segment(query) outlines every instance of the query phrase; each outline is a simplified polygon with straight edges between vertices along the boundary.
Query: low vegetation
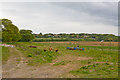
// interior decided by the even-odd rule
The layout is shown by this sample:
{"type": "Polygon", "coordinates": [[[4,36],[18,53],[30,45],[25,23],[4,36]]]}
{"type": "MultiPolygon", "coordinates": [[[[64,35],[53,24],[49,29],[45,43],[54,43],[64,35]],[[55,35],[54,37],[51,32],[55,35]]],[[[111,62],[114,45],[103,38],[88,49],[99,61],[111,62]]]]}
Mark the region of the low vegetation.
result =
{"type": "MultiPolygon", "coordinates": [[[[45,63],[49,63],[52,62],[53,58],[54,59],[59,55],[61,55],[57,52],[53,51],[49,51],[49,49],[48,47],[45,48],[48,48],[48,49],[45,50],[47,51],[44,51],[44,47],[43,49],[41,44],[38,45],[41,45],[40,47],[36,46],[39,48],[32,48],[28,46],[32,44],[31,42],[31,44],[27,43],[26,44],[24,43],[17,43],[16,45],[19,50],[24,53],[25,57],[29,58],[28,59],[28,65],[37,65],[45,63]]],[[[35,46],[38,44],[33,45],[35,46]]]]}
{"type": "Polygon", "coordinates": [[[75,77],[88,78],[94,78],[92,77],[97,78],[104,78],[109,77],[110,78],[114,78],[118,77],[118,75],[117,70],[118,72],[117,64],[109,63],[102,63],[104,64],[96,63],[98,64],[87,65],[89,66],[84,66],[77,70],[70,71],[70,73],[72,73],[75,77]]]}
{"type": "Polygon", "coordinates": [[[9,52],[9,48],[7,47],[2,47],[2,63],[5,64],[9,58],[10,56],[9,52]]]}
{"type": "Polygon", "coordinates": [[[104,41],[102,40],[109,42],[107,41],[111,42],[109,41],[114,41],[114,42],[118,41],[118,36],[116,36],[112,34],[95,34],[81,33],[75,34],[77,33],[72,33],[68,34],[64,33],[56,34],[49,33],[45,34],[39,33],[41,34],[34,34],[36,38],[32,41],[36,42],[51,41],[104,41]]]}
{"type": "Polygon", "coordinates": [[[18,43],[14,43],[14,44],[18,50],[20,50],[28,60],[27,64],[32,66],[37,65],[39,65],[47,63],[53,63],[53,59],[54,60],[60,56],[69,55],[79,57],[90,57],[94,59],[86,60],[82,60],[82,61],[78,59],[74,60],[72,60],[72,58],[68,60],[62,60],[54,63],[53,66],[58,66],[70,64],[73,64],[84,65],[79,68],[80,69],[73,70],[68,73],[67,72],[64,76],[63,74],[62,77],[68,77],[67,74],[75,75],[73,76],[76,77],[82,77],[87,78],[94,77],[98,78],[102,77],[107,78],[115,77],[116,79],[118,72],[118,50],[117,46],[113,46],[110,48],[109,46],[105,46],[101,47],[102,46],[81,46],[79,45],[80,48],[85,48],[85,50],[84,51],[76,50],[69,50],[65,48],[68,47],[73,47],[78,45],[76,44],[75,46],[75,44],[57,43],[38,43],[20,42],[16,42],[18,43]],[[51,47],[54,49],[51,51],[49,51],[49,47],[51,47]],[[32,48],[28,46],[35,46],[38,48],[32,48]],[[60,50],[57,52],[55,52],[55,48],[56,49],[60,50]],[[45,49],[46,51],[43,50],[45,49]],[[113,73],[115,74],[112,74],[113,73]],[[115,76],[112,76],[113,75],[115,76]]]}

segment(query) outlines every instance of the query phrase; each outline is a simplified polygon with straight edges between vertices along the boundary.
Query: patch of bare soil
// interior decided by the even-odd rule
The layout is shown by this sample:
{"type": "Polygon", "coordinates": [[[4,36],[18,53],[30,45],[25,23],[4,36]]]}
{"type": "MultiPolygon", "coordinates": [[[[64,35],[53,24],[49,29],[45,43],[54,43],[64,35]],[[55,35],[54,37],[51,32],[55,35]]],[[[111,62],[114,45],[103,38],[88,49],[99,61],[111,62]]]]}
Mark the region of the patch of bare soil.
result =
{"type": "Polygon", "coordinates": [[[14,52],[14,48],[9,48],[10,54],[10,59],[6,62],[8,63],[2,64],[2,66],[3,74],[2,72],[3,76],[6,72],[11,71],[15,69],[15,65],[16,67],[18,62],[19,63],[19,60],[17,63],[16,59],[19,59],[20,57],[13,54],[14,52]]]}
{"type": "Polygon", "coordinates": [[[22,63],[27,61],[23,58],[21,53],[15,48],[9,48],[10,52],[10,57],[6,64],[2,64],[2,76],[3,78],[7,78],[8,77],[9,78],[11,74],[14,74],[12,73],[21,67],[27,63],[22,63]]]}
{"type": "Polygon", "coordinates": [[[77,60],[87,60],[92,59],[94,58],[88,57],[78,57],[77,60]]]}
{"type": "Polygon", "coordinates": [[[100,64],[109,63],[107,62],[95,62],[95,64],[100,63],[100,64]]]}
{"type": "Polygon", "coordinates": [[[68,56],[66,53],[66,55],[58,57],[57,59],[53,60],[53,63],[64,61],[74,61],[81,60],[85,60],[94,59],[90,57],[83,57],[71,55],[69,54],[68,56]]]}
{"type": "MultiPolygon", "coordinates": [[[[25,57],[23,57],[21,52],[20,52],[14,48],[12,49],[11,50],[11,54],[12,52],[12,51],[16,51],[20,57],[20,61],[18,64],[15,59],[16,58],[18,57],[12,56],[11,57],[8,61],[7,64],[3,65],[3,78],[57,78],[58,76],[70,71],[78,68],[83,65],[78,64],[75,64],[69,63],[65,65],[56,66],[49,64],[45,64],[41,66],[29,66],[26,64],[26,60],[25,57]]],[[[82,57],[67,55],[62,56],[58,57],[58,58],[52,62],[55,63],[57,61],[62,61],[66,60],[71,61],[84,60],[88,60],[93,58],[82,57]]]]}
{"type": "Polygon", "coordinates": [[[92,46],[101,46],[101,44],[105,46],[111,46],[109,45],[114,46],[118,46],[118,42],[110,42],[112,43],[108,42],[104,42],[100,43],[102,42],[99,42],[95,41],[97,42],[87,41],[89,42],[85,41],[65,41],[63,42],[34,42],[37,43],[60,43],[73,44],[81,45],[92,46]]]}

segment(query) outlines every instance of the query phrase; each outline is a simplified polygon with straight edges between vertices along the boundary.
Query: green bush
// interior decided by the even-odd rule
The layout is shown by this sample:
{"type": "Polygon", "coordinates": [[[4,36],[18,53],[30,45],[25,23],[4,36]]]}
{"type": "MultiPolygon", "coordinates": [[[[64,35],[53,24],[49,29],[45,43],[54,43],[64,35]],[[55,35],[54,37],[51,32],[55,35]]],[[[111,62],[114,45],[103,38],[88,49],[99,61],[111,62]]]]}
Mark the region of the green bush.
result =
{"type": "Polygon", "coordinates": [[[32,57],[33,55],[32,54],[28,54],[28,57],[32,57]]]}

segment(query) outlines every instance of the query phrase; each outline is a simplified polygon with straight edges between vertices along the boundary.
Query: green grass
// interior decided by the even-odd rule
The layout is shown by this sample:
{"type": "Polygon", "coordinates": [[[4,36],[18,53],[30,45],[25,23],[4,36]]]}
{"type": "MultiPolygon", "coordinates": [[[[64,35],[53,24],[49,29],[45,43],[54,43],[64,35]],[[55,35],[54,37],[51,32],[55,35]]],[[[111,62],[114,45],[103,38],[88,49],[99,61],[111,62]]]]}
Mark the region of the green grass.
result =
{"type": "Polygon", "coordinates": [[[9,47],[2,47],[2,63],[5,64],[9,58],[10,54],[9,53],[9,47]]]}
{"type": "Polygon", "coordinates": [[[65,65],[70,63],[84,65],[92,64],[94,65],[87,66],[84,68],[82,67],[76,70],[73,70],[69,72],[70,74],[75,75],[75,77],[93,78],[99,78],[97,77],[106,78],[117,78],[118,70],[118,64],[117,66],[118,60],[118,47],[111,46],[111,51],[109,46],[102,46],[104,47],[98,46],[83,46],[79,45],[81,48],[85,48],[85,50],[84,51],[74,50],[69,50],[65,48],[68,47],[72,47],[77,46],[77,44],[75,45],[76,44],[56,43],[36,43],[22,42],[14,43],[14,45],[16,45],[18,50],[20,50],[23,54],[24,52],[24,56],[29,60],[28,65],[35,65],[47,63],[50,63],[59,56],[68,55],[73,55],[79,57],[91,57],[94,59],[82,61],[76,61],[72,62],[66,61],[61,61],[54,64],[54,66],[65,65]],[[45,52],[42,50],[46,49],[48,50],[50,46],[54,49],[58,49],[59,50],[58,52],[52,51],[47,51],[45,52]],[[106,64],[99,64],[95,65],[94,62],[104,62],[113,63],[108,65],[106,64]],[[35,46],[37,46],[37,48],[29,48],[30,45],[35,46]],[[94,66],[96,67],[93,67],[94,66]]]}
{"type": "Polygon", "coordinates": [[[33,55],[32,56],[31,55],[32,59],[31,61],[30,59],[28,64],[30,65],[34,65],[40,63],[40,64],[47,63],[51,63],[53,59],[55,59],[58,54],[54,52],[48,52],[50,51],[44,52],[40,50],[40,54],[35,55],[34,52],[29,54],[33,55]]]}
{"type": "Polygon", "coordinates": [[[118,72],[117,74],[118,69],[117,64],[113,64],[105,63],[103,64],[95,64],[81,67],[80,69],[71,71],[69,72],[71,73],[75,76],[77,77],[86,78],[94,78],[92,77],[97,78],[109,78],[107,77],[112,78],[117,78],[118,76],[118,72]]]}
{"type": "MultiPolygon", "coordinates": [[[[0,45],[0,61],[2,61],[2,47],[0,45]]],[[[1,43],[0,42],[0,44],[1,44],[1,43]]]]}
{"type": "MultiPolygon", "coordinates": [[[[33,59],[29,59],[28,64],[29,65],[37,65],[45,63],[51,63],[53,59],[54,59],[59,55],[61,55],[57,52],[53,51],[48,51],[48,49],[45,53],[44,50],[44,48],[39,47],[41,48],[37,47],[39,48],[30,48],[29,45],[33,45],[31,42],[31,44],[27,43],[22,44],[24,43],[18,43],[17,45],[17,49],[19,49],[23,54],[24,52],[24,56],[28,58],[32,58],[33,59]]],[[[34,46],[38,45],[37,44],[35,45],[34,46]]]]}

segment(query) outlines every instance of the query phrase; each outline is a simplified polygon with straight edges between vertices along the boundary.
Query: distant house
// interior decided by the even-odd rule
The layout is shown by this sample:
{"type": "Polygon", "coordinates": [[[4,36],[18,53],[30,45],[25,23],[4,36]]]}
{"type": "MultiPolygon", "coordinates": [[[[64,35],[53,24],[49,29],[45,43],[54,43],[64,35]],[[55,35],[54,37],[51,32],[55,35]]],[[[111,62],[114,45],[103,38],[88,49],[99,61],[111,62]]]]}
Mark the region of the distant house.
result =
{"type": "Polygon", "coordinates": [[[89,36],[84,35],[84,38],[87,38],[89,36]]]}
{"type": "Polygon", "coordinates": [[[54,37],[62,37],[58,34],[54,34],[54,37]]]}
{"type": "Polygon", "coordinates": [[[104,42],[104,40],[101,40],[101,42],[104,42]]]}
{"type": "Polygon", "coordinates": [[[48,35],[48,37],[52,37],[52,35],[48,35]]]}

